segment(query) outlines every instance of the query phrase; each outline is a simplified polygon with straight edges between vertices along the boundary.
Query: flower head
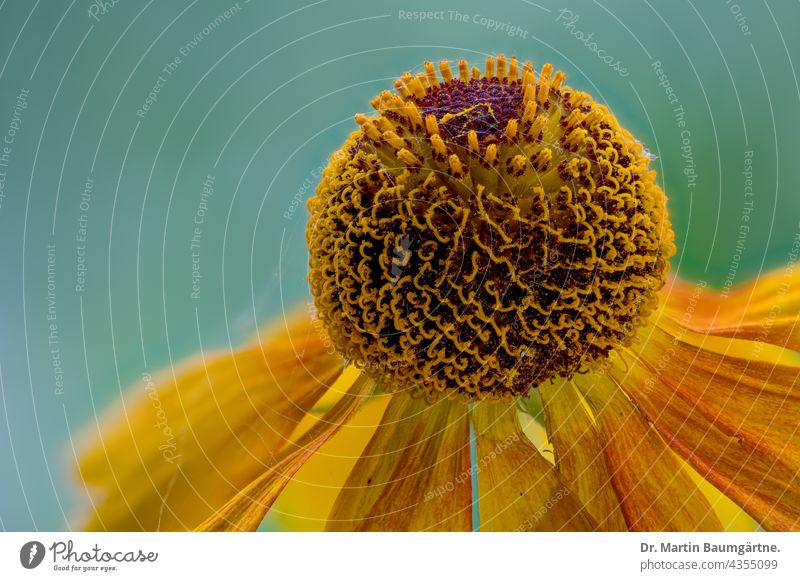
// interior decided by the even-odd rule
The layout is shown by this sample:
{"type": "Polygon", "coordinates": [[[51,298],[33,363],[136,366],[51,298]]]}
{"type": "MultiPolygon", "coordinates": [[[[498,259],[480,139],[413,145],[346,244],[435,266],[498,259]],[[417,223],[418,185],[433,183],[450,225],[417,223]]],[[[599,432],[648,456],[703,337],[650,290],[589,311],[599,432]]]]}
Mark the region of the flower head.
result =
{"type": "Polygon", "coordinates": [[[376,117],[356,116],[359,127],[333,157],[309,206],[310,284],[316,307],[289,312],[248,346],[200,356],[132,391],[131,401],[88,437],[77,468],[94,504],[86,527],[119,530],[152,529],[253,530],[298,490],[306,490],[297,511],[320,505],[299,527],[321,522],[330,530],[721,530],[731,522],[724,513],[771,530],[800,530],[800,332],[800,271],[794,263],[725,294],[666,275],[674,244],[663,195],[642,146],[600,104],[564,85],[564,74],[499,57],[487,60],[485,76],[459,61],[457,79],[446,63],[403,78],[373,101],[376,117]]]}
{"type": "Polygon", "coordinates": [[[377,117],[356,116],[360,128],[331,159],[309,208],[310,282],[316,305],[339,351],[389,391],[422,390],[431,400],[440,394],[465,394],[478,400],[523,395],[543,381],[569,376],[608,356],[613,348],[625,344],[654,310],[674,248],[663,195],[641,144],[619,125],[607,108],[594,102],[588,95],[564,86],[565,75],[546,64],[538,72],[529,61],[519,69],[516,59],[487,58],[485,76],[460,61],[457,79],[445,60],[439,65],[442,81],[430,61],[417,77],[407,73],[394,84],[399,94],[384,92],[373,101],[377,117]]]}

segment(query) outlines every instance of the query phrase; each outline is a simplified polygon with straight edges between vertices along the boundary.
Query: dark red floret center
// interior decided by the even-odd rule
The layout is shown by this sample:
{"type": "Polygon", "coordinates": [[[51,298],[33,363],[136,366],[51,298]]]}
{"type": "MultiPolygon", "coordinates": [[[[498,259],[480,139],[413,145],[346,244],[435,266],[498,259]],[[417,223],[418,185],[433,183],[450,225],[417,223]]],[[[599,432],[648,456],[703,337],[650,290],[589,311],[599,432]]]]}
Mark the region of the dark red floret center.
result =
{"type": "Polygon", "coordinates": [[[480,139],[495,136],[500,137],[509,120],[520,117],[523,96],[520,82],[516,80],[510,83],[496,78],[471,79],[467,82],[456,80],[429,89],[423,98],[414,100],[420,109],[423,117],[432,113],[437,119],[443,139],[451,141],[466,147],[468,131],[475,130],[480,139]]]}

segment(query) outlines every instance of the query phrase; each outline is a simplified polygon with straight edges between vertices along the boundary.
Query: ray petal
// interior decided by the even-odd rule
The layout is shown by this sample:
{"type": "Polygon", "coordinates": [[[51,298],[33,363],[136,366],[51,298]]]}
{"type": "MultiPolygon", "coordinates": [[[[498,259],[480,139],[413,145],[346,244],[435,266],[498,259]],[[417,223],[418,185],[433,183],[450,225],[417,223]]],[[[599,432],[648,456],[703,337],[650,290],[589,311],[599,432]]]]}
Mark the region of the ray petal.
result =
{"type": "Polygon", "coordinates": [[[292,444],[281,455],[279,459],[198,526],[195,531],[202,532],[255,531],[268,511],[290,479],[302,466],[308,458],[341,429],[356,412],[364,399],[374,387],[374,382],[359,371],[351,381],[347,369],[341,378],[352,384],[343,397],[297,442],[292,444]]]}
{"type": "Polygon", "coordinates": [[[597,525],[576,495],[560,478],[556,470],[527,439],[521,428],[514,403],[480,402],[473,406],[473,419],[476,442],[476,468],[478,476],[479,502],[482,531],[584,531],[597,529],[597,525]]]}
{"type": "Polygon", "coordinates": [[[327,352],[323,338],[311,328],[310,316],[300,311],[270,331],[263,345],[253,345],[237,351],[198,356],[173,371],[151,378],[148,374],[132,389],[124,403],[84,434],[77,472],[91,496],[94,510],[83,527],[94,530],[184,530],[193,528],[259,474],[285,444],[295,427],[341,372],[341,359],[327,352]]]}
{"type": "Polygon", "coordinates": [[[552,382],[545,382],[537,388],[542,398],[549,439],[554,447],[556,467],[567,485],[575,492],[598,524],[600,530],[617,531],[628,530],[612,485],[610,475],[603,456],[603,444],[590,413],[571,384],[565,381],[552,382]]]}
{"type": "Polygon", "coordinates": [[[658,434],[611,377],[602,373],[595,373],[584,376],[576,376],[573,382],[590,407],[604,442],[604,455],[629,529],[637,531],[698,531],[721,530],[722,526],[705,497],[658,434]]]}
{"type": "MultiPolygon", "coordinates": [[[[661,327],[650,330],[648,346],[634,349],[636,360],[619,380],[632,398],[675,450],[687,459],[698,472],[735,501],[766,528],[773,530],[795,530],[800,528],[800,427],[796,414],[800,406],[800,368],[726,355],[683,340],[697,337],[685,329],[678,336],[661,327]]],[[[730,339],[732,352],[748,352],[742,345],[750,343],[750,350],[758,349],[758,343],[730,339]]]]}
{"type": "Polygon", "coordinates": [[[376,431],[350,475],[335,504],[329,519],[328,530],[411,531],[442,530],[471,531],[471,489],[468,409],[465,403],[442,399],[431,406],[402,392],[393,396],[376,431]]]}

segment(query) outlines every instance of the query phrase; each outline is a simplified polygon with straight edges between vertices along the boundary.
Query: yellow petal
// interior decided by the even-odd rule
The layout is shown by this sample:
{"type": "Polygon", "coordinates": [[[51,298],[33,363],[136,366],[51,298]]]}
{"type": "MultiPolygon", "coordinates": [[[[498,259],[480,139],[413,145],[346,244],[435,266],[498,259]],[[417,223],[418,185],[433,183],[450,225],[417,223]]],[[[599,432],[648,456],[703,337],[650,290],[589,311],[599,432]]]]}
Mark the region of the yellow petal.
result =
{"type": "MultiPolygon", "coordinates": [[[[267,512],[287,483],[306,461],[311,456],[341,428],[355,413],[364,399],[373,388],[375,383],[359,372],[353,380],[347,376],[350,369],[345,371],[342,379],[352,383],[347,392],[318,422],[295,443],[291,444],[263,473],[241,490],[223,506],[211,515],[194,530],[206,532],[253,531],[257,529],[267,512]]],[[[338,389],[342,382],[337,382],[333,389],[338,389]]]]}
{"type": "Polygon", "coordinates": [[[178,369],[153,378],[146,376],[130,393],[123,404],[86,432],[77,471],[93,498],[93,510],[84,526],[93,530],[190,530],[264,470],[264,466],[284,445],[298,422],[341,372],[341,359],[328,353],[322,337],[312,329],[308,315],[299,311],[273,330],[262,347],[256,344],[238,351],[209,354],[193,358],[178,369]]]}
{"type": "Polygon", "coordinates": [[[576,375],[573,382],[589,406],[604,442],[604,456],[629,529],[637,531],[698,531],[721,530],[722,526],[708,502],[653,427],[649,425],[634,405],[611,378],[601,373],[595,373],[586,376],[576,375]]]}
{"type": "Polygon", "coordinates": [[[482,402],[474,404],[472,414],[475,434],[481,531],[580,531],[595,530],[597,525],[568,486],[560,479],[556,470],[527,439],[520,427],[515,403],[482,402]]]}
{"type": "Polygon", "coordinates": [[[325,530],[332,508],[343,486],[376,430],[392,396],[384,394],[372,397],[363,403],[354,417],[314,454],[291,479],[266,516],[266,526],[279,530],[320,532],[325,530]]]}
{"type": "Polygon", "coordinates": [[[393,396],[376,431],[350,475],[337,500],[329,517],[328,530],[399,531],[451,530],[456,531],[471,531],[471,487],[468,413],[466,404],[442,399],[432,405],[401,392],[393,396]]]}
{"type": "Polygon", "coordinates": [[[597,523],[600,530],[613,531],[625,531],[627,527],[618,500],[611,483],[610,475],[603,456],[602,442],[590,414],[572,385],[564,381],[542,383],[537,389],[542,399],[549,438],[553,445],[557,469],[565,483],[573,490],[597,523]]]}

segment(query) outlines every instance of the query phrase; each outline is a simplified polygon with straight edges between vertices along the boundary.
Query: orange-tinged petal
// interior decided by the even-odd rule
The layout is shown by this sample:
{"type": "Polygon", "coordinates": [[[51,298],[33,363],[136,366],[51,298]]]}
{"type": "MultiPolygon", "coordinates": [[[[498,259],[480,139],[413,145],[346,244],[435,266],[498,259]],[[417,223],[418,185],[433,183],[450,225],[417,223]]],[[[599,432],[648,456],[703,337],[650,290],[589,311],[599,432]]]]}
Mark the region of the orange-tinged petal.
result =
{"type": "MultiPolygon", "coordinates": [[[[629,380],[623,382],[629,393],[673,447],[682,455],[706,478],[743,507],[767,529],[788,530],[800,527],[800,435],[797,412],[800,407],[800,368],[728,355],[702,348],[703,339],[690,331],[671,326],[650,329],[648,347],[633,346],[639,361],[629,370],[629,380]]],[[[729,340],[731,352],[757,354],[760,344],[737,340],[729,340]]]]}
{"type": "Polygon", "coordinates": [[[735,287],[729,292],[710,290],[704,282],[694,285],[676,278],[662,292],[665,299],[665,309],[668,314],[693,331],[714,335],[763,342],[800,352],[800,270],[791,265],[735,287]]]}
{"type": "Polygon", "coordinates": [[[556,470],[527,439],[521,428],[514,403],[481,402],[474,404],[472,414],[475,434],[481,531],[584,531],[598,529],[597,525],[582,505],[576,494],[560,479],[556,470]]]}
{"type": "Polygon", "coordinates": [[[778,305],[780,309],[795,313],[800,312],[800,268],[791,265],[769,272],[733,287],[730,291],[710,289],[705,281],[694,283],[675,277],[662,291],[668,309],[678,312],[684,312],[691,309],[704,315],[717,313],[721,320],[726,321],[747,319],[751,317],[761,317],[778,305]]]}
{"type": "Polygon", "coordinates": [[[471,531],[471,474],[468,411],[465,403],[441,399],[432,405],[401,392],[393,395],[379,426],[347,480],[330,514],[328,528],[332,530],[411,531],[440,530],[471,531]]]}
{"type": "Polygon", "coordinates": [[[346,370],[333,389],[337,389],[342,383],[342,379],[352,384],[345,395],[307,432],[297,442],[292,444],[281,454],[280,458],[198,526],[195,530],[205,532],[255,531],[272,505],[289,480],[317,450],[335,434],[356,412],[363,400],[374,387],[374,383],[365,375],[358,372],[354,379],[348,377],[351,368],[346,370]]]}
{"type": "Polygon", "coordinates": [[[544,382],[537,389],[542,399],[549,439],[553,443],[556,467],[563,480],[577,495],[597,523],[600,530],[615,531],[628,530],[611,482],[610,475],[603,456],[603,447],[599,434],[590,414],[575,389],[567,382],[544,382]]]}
{"type": "Polygon", "coordinates": [[[720,310],[723,321],[752,321],[763,318],[771,312],[781,312],[794,315],[800,314],[800,269],[792,264],[780,269],[774,270],[742,284],[735,286],[727,296],[723,292],[719,292],[720,310]]]}
{"type": "Polygon", "coordinates": [[[342,531],[351,531],[361,526],[365,517],[370,511],[391,479],[402,454],[407,450],[409,441],[417,425],[424,421],[423,413],[427,407],[425,401],[401,395],[392,397],[381,419],[378,427],[349,476],[338,496],[328,518],[327,530],[342,531]]]}
{"type": "Polygon", "coordinates": [[[694,531],[721,530],[722,526],[706,499],[658,434],[610,377],[600,372],[584,376],[577,375],[572,381],[589,406],[604,441],[604,455],[629,529],[637,531],[694,531]]]}
{"type": "Polygon", "coordinates": [[[77,470],[93,497],[94,510],[84,527],[102,530],[183,530],[193,528],[260,473],[266,464],[284,445],[300,419],[341,372],[341,359],[327,352],[322,337],[311,328],[307,313],[294,313],[286,323],[275,327],[264,343],[237,351],[197,356],[176,370],[155,378],[145,377],[127,399],[125,404],[99,422],[99,428],[87,430],[77,470]]]}
{"type": "Polygon", "coordinates": [[[794,317],[783,317],[785,318],[765,319],[761,321],[730,325],[715,325],[704,327],[692,327],[696,331],[725,337],[764,342],[795,351],[800,352],[800,318],[794,317]]]}
{"type": "Polygon", "coordinates": [[[698,410],[679,396],[668,386],[659,380],[652,368],[640,361],[633,362],[627,370],[618,369],[613,371],[642,412],[654,425],[673,449],[690,463],[700,475],[737,503],[766,528],[773,530],[789,530],[800,526],[800,474],[747,447],[741,440],[723,433],[698,410]]]}
{"type": "MultiPolygon", "coordinates": [[[[659,370],[659,378],[699,413],[724,433],[739,440],[749,449],[761,453],[795,471],[800,467],[800,426],[797,415],[800,405],[800,368],[720,354],[686,342],[671,329],[656,327],[650,331],[646,347],[638,354],[654,369],[659,370]]],[[[731,339],[732,344],[740,343],[731,339]]]]}

